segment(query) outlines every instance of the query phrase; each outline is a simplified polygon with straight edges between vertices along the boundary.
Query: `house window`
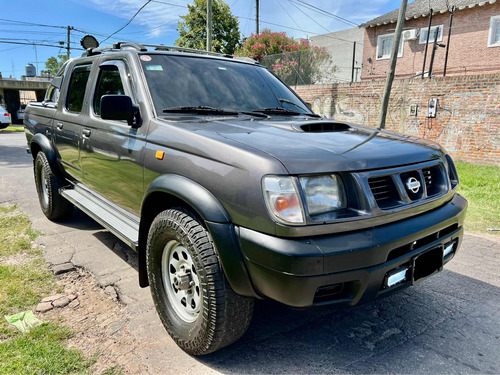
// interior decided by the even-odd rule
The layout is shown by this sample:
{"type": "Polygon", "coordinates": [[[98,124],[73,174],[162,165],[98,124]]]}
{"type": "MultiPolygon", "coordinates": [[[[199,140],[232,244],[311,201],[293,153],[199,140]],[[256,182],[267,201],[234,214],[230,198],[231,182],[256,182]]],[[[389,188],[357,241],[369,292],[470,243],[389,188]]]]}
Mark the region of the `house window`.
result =
{"type": "MultiPolygon", "coordinates": [[[[389,59],[392,51],[392,46],[393,42],[394,34],[386,34],[378,36],[377,49],[377,59],[389,59]]],[[[401,37],[398,52],[398,57],[403,57],[403,39],[401,37]]]]}
{"type": "MultiPolygon", "coordinates": [[[[430,29],[429,43],[434,43],[434,39],[437,31],[437,40],[438,42],[442,41],[443,37],[443,25],[439,25],[435,26],[432,26],[430,29]]],[[[419,44],[425,44],[427,40],[427,36],[428,28],[421,28],[420,33],[419,44]]]]}
{"type": "Polygon", "coordinates": [[[490,23],[489,36],[488,43],[488,47],[495,47],[500,46],[500,15],[498,16],[491,17],[490,23]]]}

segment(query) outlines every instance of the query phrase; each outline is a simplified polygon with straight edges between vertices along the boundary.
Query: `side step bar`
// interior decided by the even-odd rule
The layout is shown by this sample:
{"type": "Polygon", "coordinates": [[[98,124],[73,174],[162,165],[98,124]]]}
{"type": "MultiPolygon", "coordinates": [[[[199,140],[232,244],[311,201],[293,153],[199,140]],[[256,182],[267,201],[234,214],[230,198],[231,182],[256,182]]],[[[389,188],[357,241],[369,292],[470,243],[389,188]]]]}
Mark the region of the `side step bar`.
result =
{"type": "Polygon", "coordinates": [[[126,243],[135,250],[137,250],[139,233],[139,217],[136,216],[124,210],[84,187],[78,184],[73,187],[69,187],[60,189],[60,194],[115,235],[126,243]]]}

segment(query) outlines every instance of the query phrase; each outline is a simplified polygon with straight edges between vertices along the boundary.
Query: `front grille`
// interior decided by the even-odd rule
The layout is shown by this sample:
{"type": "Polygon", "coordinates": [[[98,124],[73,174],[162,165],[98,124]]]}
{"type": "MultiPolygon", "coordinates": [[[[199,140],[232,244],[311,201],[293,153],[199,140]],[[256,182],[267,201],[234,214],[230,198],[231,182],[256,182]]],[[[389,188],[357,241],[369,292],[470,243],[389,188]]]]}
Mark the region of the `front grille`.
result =
{"type": "Polygon", "coordinates": [[[434,196],[446,191],[446,181],[444,172],[442,168],[438,165],[430,167],[421,169],[423,174],[428,197],[434,196]]]}
{"type": "Polygon", "coordinates": [[[386,209],[395,207],[401,204],[399,196],[393,180],[391,174],[386,176],[379,176],[370,178],[368,182],[372,193],[378,205],[382,209],[386,209]]]}
{"type": "Polygon", "coordinates": [[[367,178],[370,191],[374,198],[379,208],[383,210],[390,210],[403,207],[410,204],[420,202],[424,202],[429,199],[434,199],[447,193],[449,189],[448,177],[444,166],[439,162],[427,163],[421,167],[405,168],[395,168],[392,170],[379,171],[380,175],[375,175],[376,172],[368,174],[367,178]]]}

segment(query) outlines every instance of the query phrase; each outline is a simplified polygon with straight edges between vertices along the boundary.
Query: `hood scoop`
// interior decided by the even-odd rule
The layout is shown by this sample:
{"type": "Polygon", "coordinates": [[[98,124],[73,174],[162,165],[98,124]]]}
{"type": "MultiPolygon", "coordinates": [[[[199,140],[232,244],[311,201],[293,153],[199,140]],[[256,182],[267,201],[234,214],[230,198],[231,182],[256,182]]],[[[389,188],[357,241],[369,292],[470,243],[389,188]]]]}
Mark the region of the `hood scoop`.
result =
{"type": "Polygon", "coordinates": [[[348,131],[352,128],[348,125],[343,123],[329,122],[317,122],[313,123],[309,123],[298,126],[299,130],[306,133],[318,133],[337,132],[348,131]]]}

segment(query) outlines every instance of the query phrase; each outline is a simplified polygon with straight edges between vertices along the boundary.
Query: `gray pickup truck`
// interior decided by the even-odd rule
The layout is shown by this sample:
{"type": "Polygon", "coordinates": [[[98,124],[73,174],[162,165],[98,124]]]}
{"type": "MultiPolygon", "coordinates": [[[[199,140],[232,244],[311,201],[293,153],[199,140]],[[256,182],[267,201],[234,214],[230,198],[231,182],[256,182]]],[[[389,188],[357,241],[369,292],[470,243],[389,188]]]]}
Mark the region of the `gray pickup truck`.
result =
{"type": "Polygon", "coordinates": [[[454,256],[462,240],[466,200],[456,193],[458,177],[452,160],[442,147],[432,142],[360,126],[320,118],[288,87],[254,60],[172,47],[117,43],[110,47],[94,48],[65,64],[48,89],[44,101],[28,105],[24,120],[29,151],[33,157],[35,181],[42,210],[51,221],[69,217],[75,205],[138,252],[140,286],[149,286],[159,315],[169,334],[182,349],[193,355],[207,354],[228,345],[242,336],[250,324],[255,299],[270,298],[289,306],[300,308],[326,304],[353,305],[398,292],[440,271],[454,256]]]}

